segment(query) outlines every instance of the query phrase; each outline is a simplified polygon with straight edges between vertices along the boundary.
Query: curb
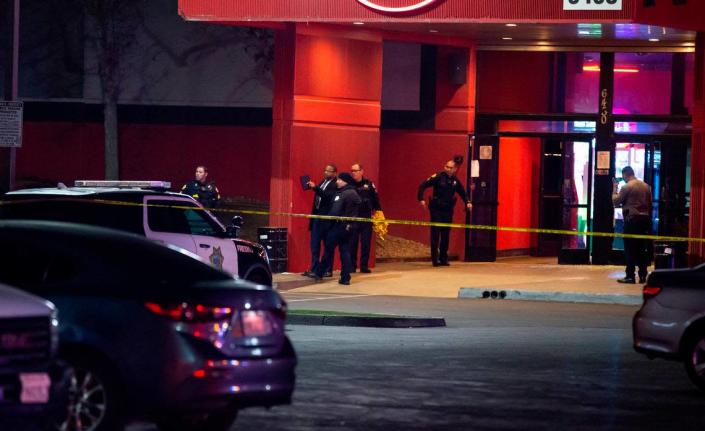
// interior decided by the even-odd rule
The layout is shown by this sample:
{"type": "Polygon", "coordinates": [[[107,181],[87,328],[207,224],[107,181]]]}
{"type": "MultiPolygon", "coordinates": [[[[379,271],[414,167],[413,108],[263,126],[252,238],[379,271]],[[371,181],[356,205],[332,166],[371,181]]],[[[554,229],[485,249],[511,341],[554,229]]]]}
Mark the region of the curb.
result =
{"type": "Polygon", "coordinates": [[[347,316],[306,315],[290,314],[287,318],[286,324],[297,325],[343,326],[360,327],[393,328],[414,328],[437,327],[445,327],[446,323],[444,318],[398,317],[347,316]]]}
{"type": "Polygon", "coordinates": [[[581,303],[615,304],[622,305],[641,305],[643,300],[641,295],[614,294],[568,293],[564,292],[536,291],[500,290],[495,288],[460,288],[458,294],[458,298],[469,299],[502,299],[536,301],[572,302],[581,303]]]}

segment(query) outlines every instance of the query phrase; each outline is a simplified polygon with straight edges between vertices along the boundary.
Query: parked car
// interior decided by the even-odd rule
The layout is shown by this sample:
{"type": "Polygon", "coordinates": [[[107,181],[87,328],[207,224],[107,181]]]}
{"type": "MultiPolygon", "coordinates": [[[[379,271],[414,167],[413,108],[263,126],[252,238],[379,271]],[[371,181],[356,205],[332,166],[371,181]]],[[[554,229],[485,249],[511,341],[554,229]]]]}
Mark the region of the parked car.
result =
{"type": "Polygon", "coordinates": [[[272,286],[272,276],[266,251],[261,245],[236,237],[242,218],[234,217],[234,223],[227,228],[190,196],[166,191],[170,186],[169,182],[155,181],[77,181],[75,187],[61,187],[20,190],[7,193],[3,198],[6,204],[0,205],[0,219],[28,219],[72,222],[112,228],[138,234],[158,242],[172,244],[197,254],[216,267],[258,284],[272,286]]]}
{"type": "Polygon", "coordinates": [[[117,430],[126,418],[138,417],[152,419],[163,429],[226,430],[240,409],[249,406],[271,406],[290,403],[295,381],[296,354],[285,332],[286,303],[274,289],[236,278],[203,262],[199,256],[171,245],[162,246],[137,235],[92,226],[46,221],[0,221],[0,279],[52,301],[61,313],[59,354],[69,365],[73,374],[68,418],[61,430],[117,430]]]}
{"type": "Polygon", "coordinates": [[[660,357],[684,362],[687,375],[699,389],[705,391],[705,264],[693,268],[665,270],[657,270],[649,274],[643,293],[644,303],[633,319],[633,336],[635,349],[651,358],[660,357]]]}
{"type": "Polygon", "coordinates": [[[2,429],[15,430],[45,429],[52,425],[65,406],[67,381],[64,370],[56,360],[58,341],[58,324],[56,310],[53,303],[0,283],[0,424],[2,429]]]}

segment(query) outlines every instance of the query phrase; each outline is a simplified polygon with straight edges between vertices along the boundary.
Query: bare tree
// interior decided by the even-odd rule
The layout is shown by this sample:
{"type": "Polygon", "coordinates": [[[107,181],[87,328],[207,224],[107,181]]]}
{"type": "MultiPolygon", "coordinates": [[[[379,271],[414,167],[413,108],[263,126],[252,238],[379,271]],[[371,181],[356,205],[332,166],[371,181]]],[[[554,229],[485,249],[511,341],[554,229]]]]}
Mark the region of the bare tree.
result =
{"type": "Polygon", "coordinates": [[[135,32],[141,21],[142,2],[138,0],[84,0],[87,23],[86,41],[92,44],[96,54],[97,72],[101,88],[101,97],[103,105],[105,142],[105,179],[113,180],[119,178],[119,150],[118,117],[117,105],[120,96],[122,76],[120,64],[124,54],[129,47],[135,43],[135,32]]]}

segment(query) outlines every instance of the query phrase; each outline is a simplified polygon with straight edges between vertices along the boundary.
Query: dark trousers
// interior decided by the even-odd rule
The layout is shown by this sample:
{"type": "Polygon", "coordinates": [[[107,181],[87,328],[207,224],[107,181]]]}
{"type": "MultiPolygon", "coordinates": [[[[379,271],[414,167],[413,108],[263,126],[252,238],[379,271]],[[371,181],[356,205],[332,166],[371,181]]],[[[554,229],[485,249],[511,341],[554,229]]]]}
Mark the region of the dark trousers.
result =
{"type": "MultiPolygon", "coordinates": [[[[311,259],[310,271],[314,272],[316,269],[321,259],[321,244],[325,245],[326,235],[328,228],[326,220],[315,219],[311,221],[310,239],[311,259]]],[[[325,270],[330,271],[331,267],[325,270]]]]}
{"type": "MultiPolygon", "coordinates": [[[[448,263],[448,258],[449,236],[450,231],[450,227],[441,227],[431,226],[431,257],[433,263],[448,263]]],[[[448,223],[452,222],[452,212],[448,211],[443,211],[431,210],[431,222],[441,222],[448,223]]]]}
{"type": "Polygon", "coordinates": [[[352,269],[351,250],[351,244],[354,233],[354,228],[351,232],[345,229],[346,223],[336,223],[328,232],[326,237],[324,254],[315,271],[317,276],[320,277],[333,266],[334,252],[336,247],[338,247],[342,266],[340,280],[346,282],[350,281],[350,274],[352,269]]]}
{"type": "Polygon", "coordinates": [[[372,223],[368,222],[357,222],[357,228],[352,239],[351,249],[352,271],[355,271],[357,267],[358,242],[360,246],[360,253],[359,268],[364,269],[368,269],[372,235],[372,223]]]}
{"type": "MultiPolygon", "coordinates": [[[[648,254],[650,240],[642,239],[624,238],[624,246],[626,262],[626,278],[634,278],[635,274],[635,268],[638,267],[638,274],[641,279],[647,276],[647,267],[650,260],[648,254]]],[[[650,226],[651,222],[650,218],[646,216],[638,216],[625,221],[624,230],[624,234],[634,234],[649,235],[651,230],[650,226]]]]}

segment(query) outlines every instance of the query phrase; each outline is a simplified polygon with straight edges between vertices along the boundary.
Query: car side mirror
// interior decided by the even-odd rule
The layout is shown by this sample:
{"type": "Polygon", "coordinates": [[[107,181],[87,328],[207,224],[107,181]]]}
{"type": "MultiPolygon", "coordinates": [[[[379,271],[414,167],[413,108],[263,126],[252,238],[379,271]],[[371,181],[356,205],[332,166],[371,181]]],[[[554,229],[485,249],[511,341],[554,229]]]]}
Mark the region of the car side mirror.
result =
{"type": "Polygon", "coordinates": [[[231,221],[231,224],[227,227],[226,231],[226,235],[231,238],[238,238],[239,232],[242,227],[244,223],[242,216],[234,216],[231,221]]]}

